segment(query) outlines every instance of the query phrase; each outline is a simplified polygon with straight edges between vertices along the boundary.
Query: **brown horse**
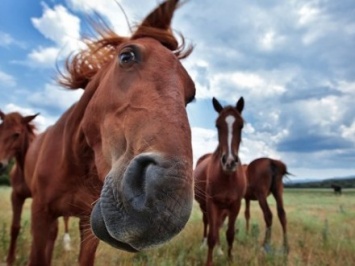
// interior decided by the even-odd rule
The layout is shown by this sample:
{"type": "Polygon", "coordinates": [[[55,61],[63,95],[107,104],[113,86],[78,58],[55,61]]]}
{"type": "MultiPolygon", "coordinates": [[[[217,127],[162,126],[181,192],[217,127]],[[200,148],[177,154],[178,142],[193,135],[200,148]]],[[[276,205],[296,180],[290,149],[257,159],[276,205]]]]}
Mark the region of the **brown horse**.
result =
{"type": "MultiPolygon", "coordinates": [[[[15,158],[16,163],[11,170],[10,175],[10,180],[12,188],[11,197],[11,203],[13,212],[10,239],[10,245],[7,257],[7,264],[12,265],[15,260],[16,242],[21,226],[20,222],[23,205],[25,200],[31,196],[30,190],[25,181],[24,174],[24,162],[27,151],[35,136],[35,127],[32,123],[32,120],[38,115],[24,116],[16,112],[5,114],[0,109],[0,117],[1,121],[0,128],[0,172],[7,167],[8,163],[11,158],[15,158]]],[[[64,217],[65,228],[64,245],[65,249],[70,249],[70,238],[68,232],[68,217],[64,217]]]]}
{"type": "Polygon", "coordinates": [[[248,182],[247,191],[245,195],[246,206],[245,210],[246,228],[248,233],[249,229],[250,209],[250,200],[257,200],[263,212],[266,228],[263,244],[265,251],[270,252],[270,246],[272,223],[272,213],[267,201],[267,197],[272,194],[276,200],[278,216],[283,230],[283,246],[287,254],[289,250],[287,235],[287,226],[286,215],[283,203],[283,184],[282,180],[284,176],[288,174],[286,165],[281,161],[268,158],[259,158],[254,160],[248,165],[243,165],[244,169],[245,169],[248,182]]]}
{"type": "Polygon", "coordinates": [[[238,155],[241,138],[241,134],[244,122],[241,114],[244,107],[244,100],[241,96],[235,107],[231,106],[222,107],[220,103],[213,97],[213,104],[214,108],[218,113],[218,117],[216,121],[216,125],[218,132],[218,137],[219,143],[214,153],[210,154],[206,154],[199,159],[194,172],[195,184],[195,198],[199,204],[203,215],[204,230],[203,235],[205,241],[208,228],[208,253],[206,265],[212,265],[213,250],[215,245],[219,242],[219,230],[225,218],[228,217],[228,228],[226,232],[226,236],[228,244],[228,255],[231,260],[232,254],[231,255],[235,232],[235,222],[237,218],[246,189],[246,178],[238,155]]]}
{"type": "Polygon", "coordinates": [[[64,113],[55,124],[35,139],[26,156],[25,176],[33,194],[31,227],[33,236],[29,265],[49,265],[53,247],[47,244],[57,235],[57,216],[76,216],[80,218],[81,240],[79,259],[81,265],[93,265],[98,238],[117,248],[132,252],[154,247],[169,240],[183,229],[190,216],[193,200],[192,156],[191,133],[185,106],[194,99],[195,93],[194,83],[179,60],[187,56],[193,48],[186,49],[173,36],[170,23],[178,1],[170,0],[161,4],[145,18],[130,37],[121,37],[106,27],[95,25],[100,35],[100,40],[86,40],[87,48],[67,60],[67,73],[60,82],[71,89],[84,88],[84,92],[80,100],[64,113]]]}

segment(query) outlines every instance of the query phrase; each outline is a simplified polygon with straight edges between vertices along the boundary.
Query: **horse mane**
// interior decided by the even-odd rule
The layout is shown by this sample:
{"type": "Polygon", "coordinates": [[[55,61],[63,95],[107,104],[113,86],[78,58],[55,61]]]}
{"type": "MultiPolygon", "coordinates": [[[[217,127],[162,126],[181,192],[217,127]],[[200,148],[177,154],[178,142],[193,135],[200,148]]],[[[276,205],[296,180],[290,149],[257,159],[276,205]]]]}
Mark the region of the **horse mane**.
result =
{"type": "MultiPolygon", "coordinates": [[[[117,54],[116,47],[125,41],[148,37],[157,40],[164,46],[170,50],[180,59],[185,58],[192,52],[193,48],[190,44],[187,48],[183,35],[179,34],[181,41],[181,43],[175,38],[170,28],[165,27],[159,28],[152,26],[150,22],[146,20],[136,28],[136,30],[130,38],[117,35],[106,23],[96,21],[92,21],[91,25],[94,31],[98,34],[99,38],[93,37],[88,37],[82,39],[87,48],[68,56],[65,62],[66,75],[58,69],[60,75],[59,84],[70,89],[85,88],[89,82],[98,71],[113,60],[117,54]]],[[[176,9],[175,5],[164,5],[165,10],[160,10],[159,14],[154,14],[155,16],[149,19],[158,20],[158,24],[162,19],[162,23],[171,20],[172,13],[176,9]]]]}

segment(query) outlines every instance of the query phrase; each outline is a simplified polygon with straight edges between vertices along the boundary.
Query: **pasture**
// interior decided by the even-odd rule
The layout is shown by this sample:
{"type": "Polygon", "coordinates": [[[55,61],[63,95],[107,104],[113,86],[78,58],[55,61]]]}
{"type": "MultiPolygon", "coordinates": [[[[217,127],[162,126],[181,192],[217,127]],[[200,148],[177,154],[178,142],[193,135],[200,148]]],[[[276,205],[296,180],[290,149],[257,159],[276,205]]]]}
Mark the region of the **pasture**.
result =
{"type": "MultiPolygon", "coordinates": [[[[273,229],[271,241],[273,248],[273,253],[265,254],[260,248],[264,233],[265,226],[261,211],[256,202],[251,202],[251,229],[249,235],[245,235],[244,202],[237,221],[238,230],[233,249],[233,262],[229,263],[226,254],[222,256],[214,256],[214,265],[316,265],[339,266],[354,265],[355,261],[355,189],[344,190],[341,196],[335,195],[331,189],[286,189],[284,193],[284,199],[288,222],[288,233],[290,248],[290,253],[286,259],[281,251],[282,241],[282,231],[276,212],[274,199],[270,196],[268,199],[273,213],[273,229]]],[[[200,210],[195,202],[192,215],[184,230],[170,242],[156,249],[142,252],[135,254],[119,251],[101,242],[97,250],[95,265],[103,265],[107,266],[116,265],[167,265],[204,265],[206,257],[207,248],[200,249],[203,228],[200,210]]],[[[59,223],[59,233],[54,252],[52,265],[58,266],[75,265],[78,257],[79,247],[79,238],[78,219],[70,218],[70,232],[73,247],[72,251],[65,252],[62,247],[63,225],[63,219],[59,223]]],[[[0,215],[0,265],[5,265],[5,259],[9,241],[9,231],[11,216],[10,197],[11,187],[0,187],[1,210],[0,215]]],[[[22,228],[19,238],[16,265],[26,265],[30,249],[30,198],[25,203],[22,219],[22,228]]],[[[225,226],[221,230],[221,242],[223,250],[226,251],[225,226]]]]}

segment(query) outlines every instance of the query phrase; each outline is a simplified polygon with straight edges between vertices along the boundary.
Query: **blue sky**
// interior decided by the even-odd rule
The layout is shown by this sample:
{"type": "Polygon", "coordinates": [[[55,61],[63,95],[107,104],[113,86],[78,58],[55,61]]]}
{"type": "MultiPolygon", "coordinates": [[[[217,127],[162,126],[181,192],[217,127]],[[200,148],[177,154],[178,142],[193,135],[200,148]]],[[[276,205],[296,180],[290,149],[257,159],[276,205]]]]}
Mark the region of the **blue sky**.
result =
{"type": "MultiPolygon", "coordinates": [[[[241,95],[245,100],[244,117],[246,121],[240,155],[242,161],[247,163],[256,158],[266,156],[283,160],[296,178],[327,177],[355,175],[355,2],[348,0],[337,1],[331,0],[249,1],[213,0],[190,0],[177,11],[173,20],[173,28],[184,35],[195,47],[194,52],[183,63],[195,82],[197,89],[197,100],[187,108],[192,129],[194,156],[195,160],[204,153],[213,151],[218,143],[214,124],[216,115],[211,102],[213,96],[225,104],[235,104],[241,95]]],[[[89,0],[43,1],[3,0],[0,15],[0,109],[5,112],[18,111],[24,114],[41,113],[35,120],[40,132],[56,121],[63,111],[80,97],[81,91],[67,91],[57,86],[54,80],[56,76],[55,65],[60,63],[69,53],[82,45],[79,40],[86,27],[84,20],[85,14],[96,12],[108,19],[119,34],[128,35],[129,31],[123,14],[114,0],[89,0]]],[[[157,0],[117,0],[125,10],[131,24],[138,22],[155,7],[157,0]]]]}

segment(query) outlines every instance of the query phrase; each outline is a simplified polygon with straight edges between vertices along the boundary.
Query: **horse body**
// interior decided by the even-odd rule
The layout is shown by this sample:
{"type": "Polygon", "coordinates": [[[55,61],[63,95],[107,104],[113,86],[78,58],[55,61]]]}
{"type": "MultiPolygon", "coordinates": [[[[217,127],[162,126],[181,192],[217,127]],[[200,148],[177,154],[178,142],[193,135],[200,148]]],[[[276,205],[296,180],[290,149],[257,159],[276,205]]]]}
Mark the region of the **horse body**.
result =
{"type": "Polygon", "coordinates": [[[164,243],[180,232],[185,225],[191,213],[193,197],[191,134],[185,107],[194,98],[195,88],[191,79],[179,61],[184,55],[170,31],[170,22],[178,1],[167,1],[150,13],[130,38],[123,38],[106,29],[100,32],[104,39],[89,42],[88,49],[75,56],[68,65],[69,76],[62,82],[70,88],[85,88],[82,97],[51,127],[31,144],[26,160],[26,180],[30,186],[33,194],[31,227],[33,238],[29,265],[49,265],[51,260],[52,246],[48,244],[57,235],[57,217],[65,215],[80,217],[81,245],[79,259],[80,265],[93,265],[96,248],[100,239],[117,248],[134,252],[164,243]],[[101,61],[97,61],[101,54],[107,55],[101,61]],[[43,228],[50,228],[45,233],[43,228]]]}
{"type": "Polygon", "coordinates": [[[60,216],[75,216],[80,218],[79,224],[81,239],[79,260],[82,265],[92,265],[94,260],[95,250],[98,244],[98,239],[89,236],[89,217],[91,209],[91,203],[95,201],[99,196],[99,190],[94,193],[89,193],[82,187],[87,185],[91,188],[90,192],[95,192],[95,188],[102,186],[101,182],[93,177],[95,168],[88,170],[81,160],[89,160],[84,152],[80,158],[73,156],[77,150],[73,149],[66,149],[73,143],[69,140],[65,139],[67,135],[65,121],[70,113],[75,108],[75,105],[64,114],[55,125],[50,127],[36,138],[30,148],[26,157],[26,182],[30,185],[33,196],[33,201],[31,209],[33,218],[31,227],[33,235],[33,244],[31,253],[30,264],[37,265],[50,265],[52,254],[54,241],[57,235],[58,230],[57,225],[57,218],[60,216]],[[45,231],[40,228],[50,228],[45,231]],[[36,252],[32,251],[36,246],[36,252]]]}
{"type": "MultiPolygon", "coordinates": [[[[35,126],[30,122],[38,115],[27,116],[25,117],[16,112],[5,114],[0,111],[0,116],[2,120],[0,131],[0,153],[1,167],[5,168],[9,160],[13,157],[15,158],[15,163],[12,168],[9,175],[12,189],[11,196],[11,204],[13,212],[11,231],[10,244],[7,257],[7,264],[12,265],[15,260],[16,242],[21,227],[20,224],[21,216],[23,205],[26,199],[31,197],[32,193],[24,178],[24,166],[25,160],[29,147],[37,136],[34,132],[35,126]]],[[[64,218],[65,226],[65,231],[68,235],[68,217],[64,218]]]]}
{"type": "Polygon", "coordinates": [[[248,180],[247,190],[244,198],[246,203],[245,214],[247,231],[249,231],[250,209],[250,200],[257,200],[263,212],[264,218],[266,225],[265,238],[264,236],[263,246],[267,252],[270,248],[272,217],[272,213],[266,199],[271,193],[276,200],[278,216],[282,227],[284,236],[283,245],[286,252],[288,252],[289,248],[287,237],[287,223],[282,194],[283,194],[283,184],[282,180],[284,176],[288,174],[286,165],[282,161],[269,158],[259,158],[254,160],[248,165],[244,165],[244,169],[248,180]]]}
{"type": "Polygon", "coordinates": [[[213,250],[215,245],[219,242],[219,230],[226,217],[228,217],[228,228],[226,232],[226,236],[228,244],[228,257],[232,257],[231,253],[235,234],[235,224],[246,189],[246,178],[238,154],[239,147],[241,136],[241,130],[243,125],[243,121],[240,115],[244,105],[244,101],[242,97],[238,102],[236,107],[228,106],[223,108],[219,105],[218,101],[214,99],[214,106],[219,115],[216,123],[218,130],[219,140],[219,144],[216,150],[213,154],[206,154],[199,159],[194,171],[195,185],[195,199],[199,204],[203,215],[204,231],[203,236],[205,240],[208,233],[208,252],[206,265],[212,265],[213,250]]]}

